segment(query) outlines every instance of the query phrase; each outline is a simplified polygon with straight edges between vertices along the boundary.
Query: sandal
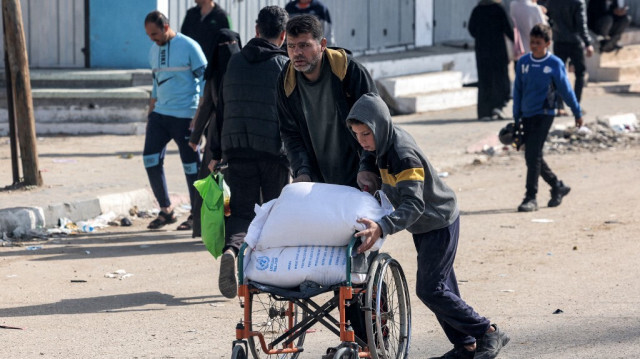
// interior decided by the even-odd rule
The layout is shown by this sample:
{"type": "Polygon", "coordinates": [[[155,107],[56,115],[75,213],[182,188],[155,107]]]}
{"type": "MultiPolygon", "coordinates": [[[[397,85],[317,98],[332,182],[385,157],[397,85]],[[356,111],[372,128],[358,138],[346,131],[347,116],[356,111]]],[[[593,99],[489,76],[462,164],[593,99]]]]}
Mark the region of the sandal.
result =
{"type": "Polygon", "coordinates": [[[174,223],[178,220],[177,219],[174,214],[174,211],[169,212],[171,213],[166,213],[162,211],[160,211],[157,218],[155,219],[151,222],[150,223],[147,228],[150,229],[158,229],[168,224],[174,223]]]}
{"type": "Polygon", "coordinates": [[[187,220],[180,224],[177,228],[177,230],[192,230],[193,226],[193,217],[194,216],[190,215],[187,220]]]}

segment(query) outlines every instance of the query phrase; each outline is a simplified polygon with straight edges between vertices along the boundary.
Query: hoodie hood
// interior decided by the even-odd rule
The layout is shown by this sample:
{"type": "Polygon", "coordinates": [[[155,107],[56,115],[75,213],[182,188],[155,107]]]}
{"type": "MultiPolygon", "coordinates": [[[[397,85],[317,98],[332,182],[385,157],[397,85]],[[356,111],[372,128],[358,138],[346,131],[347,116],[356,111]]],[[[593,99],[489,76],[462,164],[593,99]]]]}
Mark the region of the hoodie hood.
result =
{"type": "MultiPolygon", "coordinates": [[[[367,93],[359,98],[353,106],[347,118],[356,120],[368,126],[371,130],[374,136],[376,148],[376,156],[380,157],[388,151],[395,134],[390,113],[388,107],[378,94],[372,93],[367,93]]],[[[356,136],[350,131],[354,137],[356,136]]]]}
{"type": "Polygon", "coordinates": [[[265,39],[259,38],[253,38],[242,48],[241,52],[245,59],[250,63],[262,62],[278,55],[288,56],[286,51],[265,39]]]}

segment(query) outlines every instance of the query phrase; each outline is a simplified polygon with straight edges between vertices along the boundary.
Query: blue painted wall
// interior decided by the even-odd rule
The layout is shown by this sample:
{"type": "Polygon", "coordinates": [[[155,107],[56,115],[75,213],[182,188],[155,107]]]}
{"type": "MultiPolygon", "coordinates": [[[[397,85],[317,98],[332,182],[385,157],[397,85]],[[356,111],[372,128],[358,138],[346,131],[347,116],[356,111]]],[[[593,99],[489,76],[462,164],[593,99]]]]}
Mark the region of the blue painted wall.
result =
{"type": "Polygon", "coordinates": [[[90,67],[95,68],[118,68],[122,69],[135,68],[149,68],[148,53],[152,43],[147,36],[144,27],[144,18],[151,11],[157,8],[158,0],[90,0],[90,42],[91,46],[90,59],[90,67]]]}

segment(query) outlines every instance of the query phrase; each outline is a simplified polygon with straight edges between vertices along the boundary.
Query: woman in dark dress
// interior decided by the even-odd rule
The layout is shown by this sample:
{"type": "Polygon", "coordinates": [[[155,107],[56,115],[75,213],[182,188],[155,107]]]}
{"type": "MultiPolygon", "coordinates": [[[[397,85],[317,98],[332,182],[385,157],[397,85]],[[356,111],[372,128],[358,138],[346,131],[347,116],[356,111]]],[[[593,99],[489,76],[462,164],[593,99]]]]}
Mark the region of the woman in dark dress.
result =
{"type": "Polygon", "coordinates": [[[475,40],[475,50],[478,79],[478,95],[477,112],[479,120],[494,120],[506,118],[502,110],[510,99],[510,82],[508,74],[508,66],[509,60],[505,40],[505,36],[514,41],[513,26],[500,0],[480,0],[472,12],[469,22],[468,28],[471,35],[475,40]]]}

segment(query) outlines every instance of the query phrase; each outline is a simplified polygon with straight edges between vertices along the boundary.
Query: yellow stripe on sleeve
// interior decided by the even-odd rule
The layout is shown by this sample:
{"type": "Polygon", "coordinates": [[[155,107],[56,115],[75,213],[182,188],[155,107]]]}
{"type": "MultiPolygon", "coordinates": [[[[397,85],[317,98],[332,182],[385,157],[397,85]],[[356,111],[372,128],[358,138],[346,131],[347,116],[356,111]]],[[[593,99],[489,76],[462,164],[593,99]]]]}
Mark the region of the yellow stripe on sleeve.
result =
{"type": "Polygon", "coordinates": [[[412,168],[401,171],[397,176],[390,174],[387,169],[380,169],[381,176],[382,182],[391,186],[395,187],[398,182],[405,181],[424,181],[425,175],[424,168],[412,168]]]}

